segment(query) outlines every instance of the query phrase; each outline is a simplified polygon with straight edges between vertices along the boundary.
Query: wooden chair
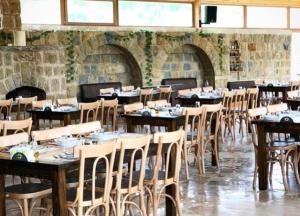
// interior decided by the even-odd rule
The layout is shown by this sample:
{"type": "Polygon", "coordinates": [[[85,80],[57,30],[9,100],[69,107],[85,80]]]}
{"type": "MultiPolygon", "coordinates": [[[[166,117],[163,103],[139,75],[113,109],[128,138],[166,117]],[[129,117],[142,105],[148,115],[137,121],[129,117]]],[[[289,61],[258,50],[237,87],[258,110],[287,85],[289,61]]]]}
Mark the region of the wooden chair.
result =
{"type": "Polygon", "coordinates": [[[149,135],[133,138],[123,138],[119,140],[118,147],[120,151],[117,176],[115,189],[113,189],[112,193],[116,198],[116,209],[117,215],[124,215],[125,211],[125,206],[134,205],[141,214],[142,215],[146,215],[146,210],[144,200],[144,184],[143,184],[145,173],[145,165],[149,147],[150,141],[150,136],[149,135]],[[124,169],[125,157],[130,158],[130,163],[128,169],[126,178],[124,177],[125,167],[124,169]],[[140,207],[132,201],[132,198],[135,198],[138,193],[140,200],[140,207]],[[142,159],[138,163],[134,163],[137,157],[142,159]],[[123,197],[123,199],[120,198],[123,197]]]}
{"type": "Polygon", "coordinates": [[[33,96],[35,97],[30,97],[26,98],[20,97],[16,99],[18,105],[17,116],[17,120],[20,120],[21,119],[21,115],[23,111],[23,117],[25,120],[26,116],[26,110],[30,108],[31,108],[32,104],[33,101],[37,101],[37,96],[33,96]]]}
{"type": "Polygon", "coordinates": [[[3,124],[3,134],[4,136],[8,135],[8,132],[16,134],[17,133],[24,132],[28,132],[26,133],[30,134],[32,126],[32,120],[30,117],[29,119],[13,121],[4,121],[3,124]]]}
{"type": "Polygon", "coordinates": [[[7,100],[0,100],[0,115],[3,114],[3,119],[6,119],[7,116],[11,116],[11,112],[13,100],[11,99],[7,100]]]}
{"type": "Polygon", "coordinates": [[[45,130],[33,131],[31,133],[32,140],[39,142],[44,141],[48,141],[53,140],[60,137],[64,136],[68,136],[72,134],[71,133],[69,126],[64,126],[66,127],[62,127],[45,130]]]}
{"type": "Polygon", "coordinates": [[[159,89],[160,93],[159,98],[161,100],[165,100],[169,103],[171,98],[172,90],[171,86],[167,86],[169,87],[160,87],[159,89]]]}
{"type": "Polygon", "coordinates": [[[214,90],[213,86],[204,86],[206,87],[202,87],[203,92],[210,92],[214,90]]]}
{"type": "Polygon", "coordinates": [[[191,92],[191,90],[189,89],[185,89],[181,90],[178,90],[178,96],[186,96],[190,94],[191,92]]]}
{"type": "Polygon", "coordinates": [[[167,100],[158,100],[154,101],[148,101],[147,104],[148,107],[153,108],[158,107],[171,106],[170,103],[167,102],[167,100]]]}
{"type": "MultiPolygon", "coordinates": [[[[23,183],[21,184],[14,184],[10,186],[5,186],[5,198],[8,200],[12,200],[16,202],[20,210],[22,215],[26,216],[30,216],[36,206],[38,200],[43,199],[50,195],[52,190],[50,185],[43,183],[23,183]]],[[[17,145],[24,142],[28,144],[29,138],[28,133],[20,133],[16,134],[0,137],[0,148],[17,145]]],[[[46,209],[42,208],[36,208],[38,209],[47,211],[46,209]]],[[[16,215],[15,214],[10,215],[16,215]]]]}
{"type": "Polygon", "coordinates": [[[139,110],[143,109],[144,105],[142,104],[144,103],[138,102],[136,103],[135,103],[124,105],[124,113],[127,114],[138,111],[139,110]]]}
{"type": "Polygon", "coordinates": [[[139,101],[143,103],[145,106],[147,103],[147,101],[151,101],[153,96],[153,89],[151,88],[149,89],[142,89],[140,90],[140,94],[139,101]]]}
{"type": "Polygon", "coordinates": [[[104,207],[105,211],[105,215],[108,216],[110,212],[110,194],[113,182],[113,169],[115,157],[116,147],[116,141],[112,141],[98,145],[84,146],[76,147],[74,151],[74,156],[79,157],[80,161],[79,176],[79,182],[78,187],[74,188],[69,188],[67,192],[67,203],[68,209],[72,215],[94,215],[95,211],[96,213],[100,207],[104,207]],[[103,187],[99,188],[97,184],[99,180],[96,167],[100,164],[103,166],[104,176],[101,180],[103,183],[103,187]],[[91,172],[91,178],[87,183],[86,178],[86,172],[91,172]],[[93,159],[93,163],[88,163],[89,159],[93,159]]]}
{"type": "MultiPolygon", "coordinates": [[[[294,171],[295,177],[299,185],[300,183],[298,168],[298,155],[297,146],[294,142],[284,141],[272,141],[264,148],[268,153],[268,162],[270,165],[269,180],[271,184],[272,178],[273,167],[274,163],[279,162],[281,169],[284,187],[286,191],[289,191],[289,187],[287,179],[287,169],[289,164],[294,171]]],[[[250,128],[252,136],[252,140],[255,152],[255,165],[253,183],[253,189],[255,189],[257,174],[259,168],[257,164],[258,138],[256,125],[252,123],[250,128]]],[[[258,108],[250,109],[248,111],[249,122],[255,119],[260,118],[267,113],[267,109],[263,107],[258,108]]]]}
{"type": "Polygon", "coordinates": [[[94,122],[89,122],[80,124],[72,125],[67,126],[69,131],[71,135],[76,136],[84,136],[89,134],[93,132],[95,132],[101,130],[101,125],[100,121],[92,121],[94,122]]]}
{"type": "Polygon", "coordinates": [[[285,111],[289,110],[288,109],[288,105],[285,103],[280,103],[282,104],[278,104],[268,105],[267,108],[267,112],[271,114],[274,114],[279,113],[285,111]]]}
{"type": "Polygon", "coordinates": [[[57,99],[57,106],[78,106],[78,102],[76,97],[73,97],[71,98],[57,99]]]}
{"type": "Polygon", "coordinates": [[[257,88],[248,88],[246,92],[247,104],[247,109],[252,109],[257,107],[258,106],[257,104],[259,93],[259,89],[257,88]]]}
{"type": "Polygon", "coordinates": [[[126,92],[131,91],[132,91],[136,88],[135,87],[131,85],[129,86],[122,86],[122,91],[126,92]]]}
{"type": "Polygon", "coordinates": [[[100,95],[107,94],[115,93],[114,92],[114,88],[103,88],[105,89],[100,89],[99,91],[100,95]]]}
{"type": "Polygon", "coordinates": [[[233,100],[235,93],[234,91],[224,91],[223,94],[223,99],[222,104],[223,108],[222,123],[222,130],[221,128],[222,134],[222,140],[224,143],[224,136],[226,132],[226,128],[228,128],[228,130],[230,133],[232,137],[232,139],[235,143],[235,129],[234,114],[233,116],[234,110],[234,105],[233,100]],[[223,128],[224,126],[224,130],[223,128]]]}
{"type": "Polygon", "coordinates": [[[216,161],[217,168],[219,169],[219,138],[219,133],[221,129],[222,111],[223,107],[221,103],[217,104],[209,104],[203,105],[203,109],[204,109],[206,113],[204,116],[206,116],[205,129],[206,132],[203,134],[205,134],[204,151],[206,148],[207,144],[211,143],[212,148],[212,152],[216,161]]]}
{"type": "Polygon", "coordinates": [[[296,80],[298,81],[291,81],[290,85],[291,83],[291,90],[299,90],[300,88],[300,80],[296,80]]]}
{"type": "Polygon", "coordinates": [[[96,121],[98,114],[99,107],[100,105],[99,101],[95,101],[97,102],[85,103],[80,103],[79,106],[80,111],[81,109],[80,119],[80,123],[89,122],[91,118],[92,121],[96,121]]]}
{"type": "Polygon", "coordinates": [[[184,157],[183,157],[185,165],[186,173],[186,177],[188,181],[189,179],[188,162],[188,155],[191,149],[191,148],[195,148],[195,158],[198,163],[198,167],[200,175],[205,173],[204,160],[204,155],[205,151],[204,146],[204,135],[206,116],[205,108],[201,107],[196,107],[198,108],[184,108],[183,110],[183,114],[185,117],[184,132],[185,130],[186,134],[183,145],[183,153],[184,157]]]}
{"type": "Polygon", "coordinates": [[[201,93],[202,92],[202,88],[200,87],[198,88],[193,88],[189,90],[193,93],[201,93]]]}
{"type": "Polygon", "coordinates": [[[39,101],[32,101],[32,107],[33,109],[37,108],[35,109],[40,109],[44,107],[46,105],[52,105],[52,100],[41,100],[39,101]]]}
{"type": "Polygon", "coordinates": [[[118,100],[116,99],[112,99],[114,100],[103,100],[99,101],[100,105],[99,109],[100,111],[100,119],[102,127],[103,128],[104,128],[107,130],[115,131],[118,127],[117,121],[118,113],[118,100]]]}
{"type": "Polygon", "coordinates": [[[291,99],[299,97],[299,90],[291,90],[293,91],[289,91],[287,92],[288,98],[292,98],[291,99]]]}
{"type": "MultiPolygon", "coordinates": [[[[160,133],[155,133],[154,136],[153,143],[157,145],[156,159],[153,169],[147,169],[146,172],[144,183],[149,193],[148,207],[151,199],[153,207],[153,215],[156,216],[158,215],[158,209],[160,202],[161,197],[166,197],[170,199],[173,204],[176,208],[178,215],[181,216],[182,212],[180,205],[180,199],[179,178],[181,158],[181,152],[184,138],[185,134],[184,130],[180,129],[180,130],[172,132],[160,133]],[[170,186],[176,187],[175,188],[176,193],[174,197],[164,193],[165,189],[170,186]]],[[[149,214],[149,207],[148,209],[148,216],[149,214]]]]}
{"type": "Polygon", "coordinates": [[[246,119],[245,113],[247,109],[246,107],[247,105],[246,94],[246,90],[244,89],[237,89],[239,90],[234,90],[235,93],[233,99],[233,119],[234,117],[233,125],[234,131],[236,128],[236,123],[238,120],[239,124],[239,131],[242,135],[242,137],[244,136],[243,127],[243,121],[245,121],[245,125],[247,124],[246,119]]]}

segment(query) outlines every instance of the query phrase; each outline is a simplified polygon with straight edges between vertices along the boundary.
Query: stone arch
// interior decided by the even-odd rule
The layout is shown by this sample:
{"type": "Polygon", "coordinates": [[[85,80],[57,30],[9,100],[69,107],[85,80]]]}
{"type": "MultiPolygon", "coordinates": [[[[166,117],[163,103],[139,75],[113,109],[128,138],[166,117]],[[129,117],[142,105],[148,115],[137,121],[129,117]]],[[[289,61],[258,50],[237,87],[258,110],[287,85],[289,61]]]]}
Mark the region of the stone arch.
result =
{"type": "MultiPolygon", "coordinates": [[[[124,74],[117,74],[121,71],[115,71],[118,69],[123,70],[122,66],[115,67],[118,61],[119,60],[110,56],[111,60],[109,68],[114,72],[116,72],[116,79],[112,78],[110,79],[104,79],[104,76],[99,77],[99,79],[93,82],[101,82],[118,81],[122,82],[124,77],[126,73],[126,77],[131,81],[129,82],[124,82],[124,86],[125,85],[129,84],[137,86],[142,86],[143,82],[143,74],[140,65],[143,65],[143,50],[138,47],[134,46],[131,47],[130,44],[123,44],[108,43],[104,35],[95,35],[84,41],[81,45],[76,48],[76,51],[78,56],[78,60],[82,67],[79,77],[79,83],[90,82],[84,78],[84,74],[90,70],[92,74],[95,70],[95,66],[90,68],[85,68],[87,61],[91,61],[95,60],[96,64],[101,62],[101,57],[97,59],[101,54],[106,54],[102,51],[105,50],[109,52],[107,54],[120,55],[120,61],[124,60],[125,66],[126,71],[124,74]]],[[[109,70],[105,70],[102,74],[110,76],[104,73],[109,70]]],[[[96,67],[96,71],[101,68],[96,67]]]]}

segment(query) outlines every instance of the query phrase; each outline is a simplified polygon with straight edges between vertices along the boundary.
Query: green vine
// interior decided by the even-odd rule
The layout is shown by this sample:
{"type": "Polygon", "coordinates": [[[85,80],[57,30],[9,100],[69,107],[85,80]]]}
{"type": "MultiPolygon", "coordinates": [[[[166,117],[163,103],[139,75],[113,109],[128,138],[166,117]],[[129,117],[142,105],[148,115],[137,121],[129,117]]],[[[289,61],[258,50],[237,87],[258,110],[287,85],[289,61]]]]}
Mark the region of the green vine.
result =
{"type": "Polygon", "coordinates": [[[75,66],[75,60],[76,62],[75,54],[75,50],[74,46],[75,38],[74,31],[68,31],[67,34],[67,44],[66,49],[67,55],[67,59],[66,68],[67,66],[66,75],[65,73],[67,83],[69,83],[75,80],[75,73],[76,75],[75,66]]]}
{"type": "Polygon", "coordinates": [[[224,36],[223,34],[219,34],[218,37],[218,41],[219,57],[219,68],[222,73],[225,70],[224,65],[225,48],[224,43],[224,36]]]}
{"type": "Polygon", "coordinates": [[[47,37],[49,34],[53,32],[54,31],[45,31],[43,32],[38,35],[31,36],[30,38],[27,38],[27,42],[33,43],[35,41],[39,40],[43,37],[47,37]]]}
{"type": "Polygon", "coordinates": [[[145,45],[144,50],[146,57],[146,69],[145,67],[146,73],[146,77],[145,75],[146,82],[148,86],[152,86],[153,84],[153,75],[152,71],[153,67],[153,59],[152,48],[153,32],[149,31],[145,31],[146,42],[145,45]]]}

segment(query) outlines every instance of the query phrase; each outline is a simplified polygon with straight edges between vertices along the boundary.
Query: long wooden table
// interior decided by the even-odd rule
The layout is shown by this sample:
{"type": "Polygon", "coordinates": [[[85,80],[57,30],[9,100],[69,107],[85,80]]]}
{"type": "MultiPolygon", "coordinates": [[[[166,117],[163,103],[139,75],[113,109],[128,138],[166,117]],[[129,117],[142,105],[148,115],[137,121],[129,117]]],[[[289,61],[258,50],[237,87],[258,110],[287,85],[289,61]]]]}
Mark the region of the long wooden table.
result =
{"type": "Polygon", "coordinates": [[[279,118],[275,119],[266,119],[256,120],[251,123],[253,123],[257,125],[258,140],[258,148],[257,157],[258,169],[259,189],[262,190],[267,190],[268,188],[268,174],[269,170],[267,162],[267,152],[265,147],[267,146],[266,135],[266,133],[280,133],[299,134],[300,132],[300,123],[294,123],[280,122],[279,118]]]}

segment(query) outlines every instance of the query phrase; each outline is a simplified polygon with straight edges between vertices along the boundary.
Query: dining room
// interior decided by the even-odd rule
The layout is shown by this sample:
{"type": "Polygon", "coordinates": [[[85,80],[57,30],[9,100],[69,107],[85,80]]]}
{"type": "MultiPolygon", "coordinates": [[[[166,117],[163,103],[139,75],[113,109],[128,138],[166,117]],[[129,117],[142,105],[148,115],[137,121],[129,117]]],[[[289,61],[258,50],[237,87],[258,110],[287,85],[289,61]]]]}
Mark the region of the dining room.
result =
{"type": "Polygon", "coordinates": [[[0,0],[0,216],[64,216],[135,215],[172,216],[177,215],[230,216],[249,215],[258,216],[285,215],[294,216],[299,215],[300,187],[300,75],[299,71],[300,63],[300,0],[65,0],[0,0]]]}

